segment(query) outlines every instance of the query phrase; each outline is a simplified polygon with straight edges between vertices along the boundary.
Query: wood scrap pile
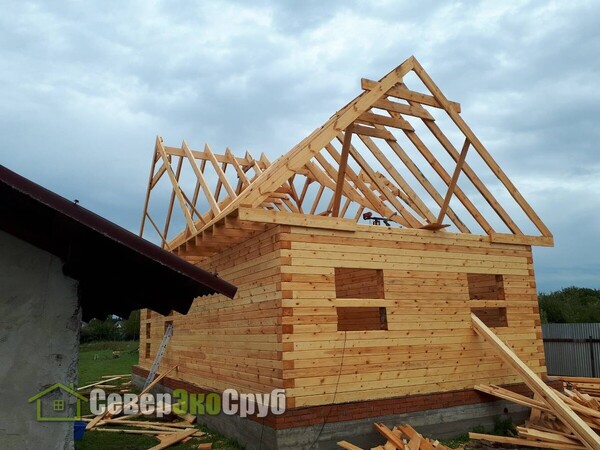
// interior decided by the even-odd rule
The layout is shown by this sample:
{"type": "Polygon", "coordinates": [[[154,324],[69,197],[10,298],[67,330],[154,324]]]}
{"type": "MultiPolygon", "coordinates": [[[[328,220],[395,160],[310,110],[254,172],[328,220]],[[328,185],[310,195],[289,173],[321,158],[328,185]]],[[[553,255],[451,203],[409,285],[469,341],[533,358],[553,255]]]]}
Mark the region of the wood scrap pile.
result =
{"type": "MultiPolygon", "coordinates": [[[[206,436],[206,434],[194,426],[196,416],[189,414],[174,415],[166,413],[173,410],[176,405],[164,405],[159,402],[156,406],[153,416],[146,415],[140,420],[141,413],[133,415],[122,415],[124,410],[133,405],[143,395],[149,392],[152,388],[177,367],[177,365],[155,378],[134,400],[127,404],[117,403],[111,403],[99,414],[95,416],[86,416],[81,419],[87,423],[86,430],[92,430],[103,432],[151,435],[159,439],[160,443],[149,450],[164,449],[176,444],[187,442],[193,438],[206,436]]],[[[101,381],[84,386],[77,390],[83,394],[88,393],[93,389],[100,388],[113,392],[130,393],[131,381],[118,385],[107,384],[131,376],[129,375],[103,376],[101,381]]],[[[197,448],[205,450],[210,450],[212,443],[203,443],[197,448]]]]}
{"type": "Polygon", "coordinates": [[[600,378],[574,377],[561,376],[556,378],[563,382],[567,388],[567,389],[576,391],[582,394],[586,394],[597,397],[600,397],[600,378]]]}
{"type": "MultiPolygon", "coordinates": [[[[381,423],[374,423],[374,427],[387,441],[386,443],[372,448],[372,450],[447,450],[451,450],[437,441],[424,437],[408,424],[399,425],[391,429],[381,423]]],[[[363,449],[346,441],[341,441],[337,443],[338,446],[348,450],[363,450],[363,449]]]]}
{"type": "MultiPolygon", "coordinates": [[[[545,402],[539,398],[530,398],[497,386],[491,386],[477,385],[475,389],[518,404],[530,407],[532,411],[530,418],[524,425],[516,428],[518,436],[514,437],[497,436],[474,433],[468,435],[473,439],[481,439],[491,442],[541,448],[547,448],[567,450],[573,450],[590,448],[559,418],[557,413],[545,402]]],[[[600,397],[591,395],[574,388],[575,384],[570,384],[563,392],[549,388],[580,420],[596,432],[596,434],[600,434],[600,397]]],[[[589,384],[597,384],[600,380],[578,378],[578,386],[584,387],[589,384]]]]}
{"type": "Polygon", "coordinates": [[[95,382],[78,388],[77,392],[84,396],[89,395],[92,390],[97,388],[102,389],[107,392],[114,392],[123,393],[130,392],[131,382],[131,374],[124,374],[120,375],[110,375],[102,376],[100,380],[95,382]],[[125,381],[128,377],[129,381],[125,381]]]}

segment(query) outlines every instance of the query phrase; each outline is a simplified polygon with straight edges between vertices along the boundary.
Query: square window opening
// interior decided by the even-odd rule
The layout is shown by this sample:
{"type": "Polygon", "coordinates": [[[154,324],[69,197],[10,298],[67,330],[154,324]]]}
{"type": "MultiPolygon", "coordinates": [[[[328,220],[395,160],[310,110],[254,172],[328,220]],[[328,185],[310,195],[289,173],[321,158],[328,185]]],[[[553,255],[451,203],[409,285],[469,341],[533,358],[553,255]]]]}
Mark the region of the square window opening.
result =
{"type": "Polygon", "coordinates": [[[505,296],[503,279],[503,275],[487,274],[476,274],[468,273],[467,277],[469,296],[471,300],[504,300],[505,296]]]}
{"type": "Polygon", "coordinates": [[[146,323],[145,333],[146,339],[150,339],[151,335],[151,325],[150,323],[146,323]]]}
{"type": "Polygon", "coordinates": [[[386,307],[337,307],[337,314],[338,319],[337,324],[337,331],[355,331],[378,330],[388,330],[386,307]]]}
{"type": "Polygon", "coordinates": [[[145,358],[148,359],[150,358],[151,352],[151,343],[146,343],[145,348],[145,358]]]}
{"type": "Polygon", "coordinates": [[[489,327],[508,327],[506,307],[483,307],[481,308],[471,308],[471,312],[475,314],[483,323],[489,327]]]}

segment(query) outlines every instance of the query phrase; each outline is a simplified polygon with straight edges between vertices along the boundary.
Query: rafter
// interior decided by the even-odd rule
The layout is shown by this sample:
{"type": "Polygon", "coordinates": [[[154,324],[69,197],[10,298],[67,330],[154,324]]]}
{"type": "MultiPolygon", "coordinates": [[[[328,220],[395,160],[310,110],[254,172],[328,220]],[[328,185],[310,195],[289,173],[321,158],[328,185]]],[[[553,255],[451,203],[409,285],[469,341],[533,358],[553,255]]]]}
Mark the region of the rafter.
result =
{"type": "Polygon", "coordinates": [[[240,240],[250,232],[235,228],[244,224],[234,219],[241,208],[264,211],[270,214],[254,216],[278,220],[278,214],[336,219],[355,214],[353,221],[359,221],[363,211],[369,210],[409,228],[446,232],[445,227],[453,232],[472,233],[467,224],[478,224],[492,242],[538,245],[551,245],[552,237],[548,229],[518,191],[460,115],[460,104],[447,99],[413,56],[378,81],[361,79],[363,92],[333,115],[328,121],[272,163],[263,152],[257,159],[248,152],[242,157],[237,156],[228,148],[221,154],[215,153],[207,144],[202,151],[190,149],[185,140],[180,148],[165,146],[158,137],[151,166],[140,232],[145,233],[144,222],[149,221],[165,246],[167,242],[176,251],[191,255],[198,244],[208,245],[194,257],[203,257],[227,245],[227,239],[240,240]],[[499,180],[542,236],[527,236],[498,199],[483,182],[479,173],[466,162],[467,151],[479,155],[487,167],[499,180]],[[172,186],[163,232],[149,212],[152,190],[162,188],[165,173],[172,186]],[[465,138],[462,150],[458,151],[442,131],[449,122],[439,119],[445,112],[465,138]],[[186,230],[173,238],[169,231],[175,203],[180,205],[186,224],[186,230]],[[412,90],[403,78],[413,70],[420,81],[422,92],[412,90]],[[184,180],[189,173],[181,170],[184,163],[191,165],[194,180],[184,180]],[[443,159],[428,146],[432,141],[442,147],[443,159]],[[510,233],[498,232],[495,227],[505,225],[510,233]],[[461,207],[461,217],[450,207],[461,207]],[[486,202],[491,208],[479,209],[486,202]],[[434,174],[431,182],[425,174],[434,174]],[[475,201],[468,192],[479,197],[475,201]],[[426,137],[419,135],[425,130],[426,137]]]}

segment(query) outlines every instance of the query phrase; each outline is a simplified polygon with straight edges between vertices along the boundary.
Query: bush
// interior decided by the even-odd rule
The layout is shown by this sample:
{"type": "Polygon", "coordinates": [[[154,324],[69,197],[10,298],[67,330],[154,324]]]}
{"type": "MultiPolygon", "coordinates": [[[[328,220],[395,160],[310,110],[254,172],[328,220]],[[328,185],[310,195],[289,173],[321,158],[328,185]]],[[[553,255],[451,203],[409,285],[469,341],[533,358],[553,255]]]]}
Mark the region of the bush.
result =
{"type": "Polygon", "coordinates": [[[83,343],[101,341],[132,340],[139,339],[140,314],[139,310],[132,312],[128,320],[124,320],[116,316],[110,315],[104,320],[93,319],[88,323],[82,325],[80,335],[80,342],[83,343]]]}
{"type": "Polygon", "coordinates": [[[538,297],[542,322],[547,323],[589,323],[600,322],[600,290],[585,288],[579,288],[573,286],[549,293],[540,293],[538,297]]]}

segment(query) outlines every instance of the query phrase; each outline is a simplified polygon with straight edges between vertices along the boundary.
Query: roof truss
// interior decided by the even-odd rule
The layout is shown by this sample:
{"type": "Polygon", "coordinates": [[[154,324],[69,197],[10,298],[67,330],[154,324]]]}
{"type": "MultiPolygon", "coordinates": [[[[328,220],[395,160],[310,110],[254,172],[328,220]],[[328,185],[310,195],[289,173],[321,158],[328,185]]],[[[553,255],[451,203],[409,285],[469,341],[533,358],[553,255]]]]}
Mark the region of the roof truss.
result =
{"type": "Polygon", "coordinates": [[[189,254],[198,243],[206,247],[198,256],[206,256],[222,248],[222,240],[234,243],[259,231],[275,220],[268,215],[263,224],[238,219],[240,208],[261,210],[316,217],[343,218],[359,221],[364,210],[369,210],[406,228],[422,229],[434,232],[446,229],[462,233],[482,234],[501,242],[552,245],[552,234],[502,170],[460,115],[460,104],[448,100],[413,56],[378,81],[363,79],[361,85],[363,92],[288,152],[272,164],[264,154],[255,159],[248,151],[244,157],[236,157],[229,148],[222,154],[215,154],[207,144],[202,151],[191,150],[185,140],[180,147],[168,147],[158,136],[149,180],[140,235],[151,225],[165,247],[189,254]],[[162,227],[150,212],[151,193],[163,179],[168,179],[169,199],[162,213],[162,227]],[[179,205],[178,216],[186,229],[174,237],[170,226],[176,210],[175,204],[179,205]],[[519,215],[525,222],[526,233],[510,213],[519,215]],[[186,170],[191,173],[191,182],[183,182],[182,175],[186,170]],[[421,93],[410,88],[411,83],[420,84],[421,93]],[[487,186],[481,173],[486,171],[487,186]],[[452,134],[442,131],[442,126],[452,134]]]}

